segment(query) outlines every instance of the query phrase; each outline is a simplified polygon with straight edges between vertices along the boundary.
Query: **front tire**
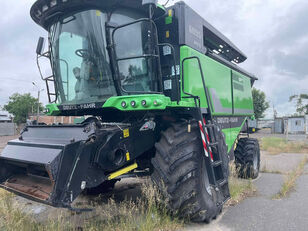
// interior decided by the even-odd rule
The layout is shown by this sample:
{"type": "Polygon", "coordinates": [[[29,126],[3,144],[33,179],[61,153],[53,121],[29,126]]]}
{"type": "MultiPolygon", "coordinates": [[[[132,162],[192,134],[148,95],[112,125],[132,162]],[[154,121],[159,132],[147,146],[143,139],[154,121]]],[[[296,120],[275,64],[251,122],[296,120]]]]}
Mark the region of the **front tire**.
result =
{"type": "MultiPolygon", "coordinates": [[[[217,203],[218,193],[210,185],[205,163],[205,156],[200,136],[200,131],[196,123],[191,125],[191,131],[189,134],[186,122],[180,123],[172,124],[167,130],[162,132],[160,141],[155,145],[156,149],[156,154],[152,161],[154,170],[151,177],[154,182],[163,192],[169,198],[169,208],[174,212],[178,212],[181,217],[189,217],[192,221],[199,222],[205,221],[208,222],[217,216],[222,210],[222,205],[217,203]]],[[[226,166],[228,169],[228,162],[226,166]]]]}
{"type": "Polygon", "coordinates": [[[236,167],[239,177],[244,178],[250,178],[254,179],[258,177],[260,168],[260,150],[259,143],[257,139],[249,138],[241,138],[238,142],[237,146],[234,153],[235,157],[235,161],[236,167]]]}

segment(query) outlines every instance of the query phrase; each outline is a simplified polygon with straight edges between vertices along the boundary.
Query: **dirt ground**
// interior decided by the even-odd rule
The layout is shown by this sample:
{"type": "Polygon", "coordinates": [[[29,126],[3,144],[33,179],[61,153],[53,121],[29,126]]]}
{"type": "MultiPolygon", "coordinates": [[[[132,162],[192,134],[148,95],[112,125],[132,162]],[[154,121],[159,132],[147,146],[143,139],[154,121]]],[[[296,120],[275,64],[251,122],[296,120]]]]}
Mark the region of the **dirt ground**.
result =
{"type": "Polygon", "coordinates": [[[18,136],[0,136],[0,153],[6,145],[9,140],[10,142],[10,140],[18,138],[18,136]]]}

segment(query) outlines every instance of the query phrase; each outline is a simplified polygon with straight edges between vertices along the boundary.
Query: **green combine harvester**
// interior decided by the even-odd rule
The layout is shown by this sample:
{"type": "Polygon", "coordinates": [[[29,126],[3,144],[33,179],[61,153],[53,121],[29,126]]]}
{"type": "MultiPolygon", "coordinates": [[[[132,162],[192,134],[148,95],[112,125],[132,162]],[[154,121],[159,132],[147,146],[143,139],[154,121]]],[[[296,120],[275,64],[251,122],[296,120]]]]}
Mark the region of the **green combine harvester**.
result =
{"type": "Polygon", "coordinates": [[[258,141],[247,136],[247,119],[254,116],[251,88],[257,78],[236,65],[246,60],[246,56],[228,39],[183,2],[179,2],[166,9],[153,0],[37,0],[31,8],[31,16],[35,22],[48,31],[48,52],[43,51],[44,38],[39,39],[37,50],[38,59],[47,58],[51,61],[53,76],[42,77],[46,82],[50,102],[46,107],[46,114],[53,116],[88,116],[83,123],[72,125],[39,125],[27,126],[21,133],[19,139],[11,140],[0,155],[0,186],[21,196],[54,206],[73,209],[71,204],[83,191],[96,192],[110,188],[122,178],[149,175],[169,199],[169,208],[195,221],[209,221],[217,216],[230,196],[228,184],[228,164],[230,160],[235,160],[240,177],[256,178],[259,172],[260,156],[258,141]]]}

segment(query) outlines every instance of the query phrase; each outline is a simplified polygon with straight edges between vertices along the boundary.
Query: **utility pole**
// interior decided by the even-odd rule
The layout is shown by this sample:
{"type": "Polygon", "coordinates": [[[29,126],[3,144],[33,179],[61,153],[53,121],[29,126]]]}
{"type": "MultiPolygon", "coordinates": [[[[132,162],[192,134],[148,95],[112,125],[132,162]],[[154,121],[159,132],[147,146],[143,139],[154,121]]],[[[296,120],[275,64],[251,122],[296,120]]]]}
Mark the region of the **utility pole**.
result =
{"type": "Polygon", "coordinates": [[[39,89],[39,87],[34,83],[36,82],[32,82],[33,85],[37,88],[38,92],[38,97],[37,112],[37,125],[39,122],[39,115],[40,101],[40,92],[44,90],[45,89],[39,89]]]}

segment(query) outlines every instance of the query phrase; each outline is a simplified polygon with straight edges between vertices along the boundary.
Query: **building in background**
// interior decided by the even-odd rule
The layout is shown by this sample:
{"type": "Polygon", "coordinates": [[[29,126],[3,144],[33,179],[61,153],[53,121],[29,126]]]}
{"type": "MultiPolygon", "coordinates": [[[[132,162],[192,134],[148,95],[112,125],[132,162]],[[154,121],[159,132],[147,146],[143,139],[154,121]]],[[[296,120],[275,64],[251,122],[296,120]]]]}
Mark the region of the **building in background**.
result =
{"type": "Polygon", "coordinates": [[[284,132],[286,133],[287,132],[290,134],[305,134],[307,132],[306,129],[307,128],[306,123],[308,123],[308,122],[305,118],[305,116],[296,116],[292,117],[288,117],[287,120],[287,126],[288,127],[284,128],[288,130],[284,132]]]}
{"type": "Polygon", "coordinates": [[[11,115],[6,111],[0,111],[0,123],[8,123],[12,122],[13,118],[12,115],[11,115]]]}
{"type": "Polygon", "coordinates": [[[272,119],[258,119],[257,122],[257,128],[261,129],[266,128],[272,128],[274,124],[274,120],[272,119]]]}
{"type": "Polygon", "coordinates": [[[17,133],[16,128],[15,122],[14,124],[13,122],[13,116],[11,115],[6,111],[0,111],[0,136],[12,136],[16,134],[17,133]]]}
{"type": "Polygon", "coordinates": [[[308,115],[304,116],[299,116],[281,117],[277,117],[273,120],[263,119],[259,119],[257,122],[257,127],[260,129],[267,128],[271,128],[271,132],[273,133],[280,134],[287,134],[285,133],[294,134],[308,134],[308,115]]]}
{"type": "Polygon", "coordinates": [[[274,120],[274,125],[273,129],[275,129],[271,132],[274,133],[283,134],[285,129],[285,118],[280,117],[276,117],[274,120]]]}

